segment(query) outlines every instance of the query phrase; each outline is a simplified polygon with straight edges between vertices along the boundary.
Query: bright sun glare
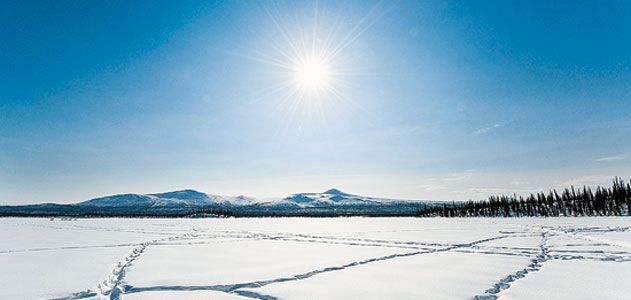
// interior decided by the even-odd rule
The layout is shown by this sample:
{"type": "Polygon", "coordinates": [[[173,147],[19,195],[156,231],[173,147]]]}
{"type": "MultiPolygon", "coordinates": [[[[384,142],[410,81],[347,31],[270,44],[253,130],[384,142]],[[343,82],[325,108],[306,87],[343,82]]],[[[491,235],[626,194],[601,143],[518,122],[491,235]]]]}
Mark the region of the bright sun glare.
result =
{"type": "Polygon", "coordinates": [[[314,90],[318,90],[327,85],[330,76],[329,69],[327,65],[323,60],[315,58],[311,58],[300,62],[295,66],[295,72],[296,80],[302,89],[314,90]]]}
{"type": "Polygon", "coordinates": [[[379,10],[373,10],[355,22],[347,23],[345,18],[340,18],[334,14],[328,15],[326,9],[320,9],[316,1],[314,9],[294,14],[275,4],[263,6],[271,26],[268,38],[260,39],[266,43],[238,55],[266,65],[265,74],[261,78],[265,84],[254,94],[257,99],[269,98],[274,100],[279,112],[284,113],[287,127],[300,124],[297,128],[302,128],[302,123],[310,120],[316,114],[326,127],[326,112],[337,105],[343,105],[355,109],[361,106],[350,97],[350,92],[358,90],[355,80],[359,76],[369,75],[362,73],[370,68],[359,64],[357,50],[355,43],[374,21],[379,19],[379,10]]]}

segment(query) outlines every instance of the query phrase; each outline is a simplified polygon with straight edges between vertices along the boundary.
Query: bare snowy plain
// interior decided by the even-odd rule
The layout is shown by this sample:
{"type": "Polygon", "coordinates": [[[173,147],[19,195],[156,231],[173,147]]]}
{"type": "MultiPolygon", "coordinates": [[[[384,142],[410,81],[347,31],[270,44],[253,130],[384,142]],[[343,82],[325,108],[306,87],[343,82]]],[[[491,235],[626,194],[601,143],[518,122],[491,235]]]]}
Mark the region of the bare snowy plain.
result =
{"type": "Polygon", "coordinates": [[[0,299],[337,299],[497,299],[631,299],[631,219],[626,217],[542,218],[358,218],[131,219],[81,219],[77,220],[9,218],[0,219],[0,299]]]}

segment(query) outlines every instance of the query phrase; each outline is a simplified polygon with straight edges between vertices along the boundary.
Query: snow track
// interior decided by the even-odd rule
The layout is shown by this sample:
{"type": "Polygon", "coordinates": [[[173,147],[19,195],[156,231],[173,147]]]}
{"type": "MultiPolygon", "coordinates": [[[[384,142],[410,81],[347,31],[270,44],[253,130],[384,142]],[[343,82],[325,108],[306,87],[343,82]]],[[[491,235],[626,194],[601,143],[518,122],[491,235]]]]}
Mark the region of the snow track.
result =
{"type": "MultiPolygon", "coordinates": [[[[524,290],[546,282],[542,278],[563,278],[565,265],[583,267],[581,275],[588,277],[593,267],[600,273],[592,278],[612,281],[605,276],[611,267],[621,279],[631,276],[631,229],[626,218],[574,218],[488,219],[340,218],[328,219],[274,218],[268,219],[224,219],[202,220],[167,219],[93,219],[51,222],[43,219],[0,219],[0,237],[5,243],[0,246],[0,278],[10,289],[0,288],[0,294],[11,299],[101,299],[106,300],[217,297],[224,299],[286,299],[343,298],[382,299],[391,293],[393,299],[524,299],[522,295],[541,298],[524,290]],[[49,260],[58,258],[59,262],[47,267],[49,260]],[[89,273],[86,277],[77,276],[75,272],[89,273]]],[[[631,289],[620,283],[620,290],[606,295],[629,295],[631,289]]],[[[583,283],[573,287],[570,281],[569,290],[595,288],[583,283]]]]}
{"type": "Polygon", "coordinates": [[[36,252],[49,251],[68,250],[85,249],[106,248],[121,247],[136,246],[141,244],[135,243],[128,243],[126,244],[100,245],[88,246],[72,246],[58,247],[36,248],[25,249],[5,250],[0,250],[0,254],[18,253],[23,252],[36,252]]]}
{"type": "Polygon", "coordinates": [[[187,233],[161,239],[158,239],[142,243],[135,248],[124,260],[118,263],[116,267],[112,270],[112,274],[102,282],[97,285],[97,295],[102,298],[108,298],[111,300],[116,300],[120,299],[120,295],[125,292],[125,284],[124,280],[126,271],[145,251],[149,246],[157,244],[161,242],[177,241],[194,237],[197,230],[195,230],[191,233],[187,233]]]}
{"type": "Polygon", "coordinates": [[[547,243],[549,233],[546,230],[541,233],[541,238],[540,251],[527,267],[505,277],[488,289],[481,295],[477,295],[473,298],[477,300],[492,300],[497,299],[499,294],[510,287],[513,282],[522,278],[533,272],[539,271],[545,262],[549,259],[547,243]]]}
{"type": "MultiPolygon", "coordinates": [[[[228,293],[235,293],[246,297],[258,299],[276,299],[275,297],[267,295],[263,295],[250,291],[241,291],[241,289],[248,288],[257,288],[272,284],[293,281],[302,280],[324,273],[338,271],[353,267],[375,262],[383,261],[397,258],[413,256],[423,254],[427,254],[450,251],[456,249],[466,247],[470,247],[474,245],[507,237],[503,235],[501,236],[493,237],[462,244],[458,244],[436,249],[411,252],[400,254],[394,254],[352,262],[342,265],[328,267],[304,273],[273,279],[250,282],[225,285],[182,286],[165,286],[143,287],[135,287],[127,286],[119,292],[123,293],[136,293],[150,291],[196,291],[205,290],[220,291],[228,293]]],[[[120,299],[117,296],[110,299],[120,299]]]]}
{"type": "MultiPolygon", "coordinates": [[[[514,282],[542,269],[543,265],[550,260],[589,260],[602,261],[627,262],[631,261],[631,252],[625,251],[581,250],[553,249],[548,244],[549,238],[555,236],[563,236],[578,240],[590,241],[595,243],[587,244],[574,243],[562,245],[566,247],[597,246],[611,246],[631,249],[627,243],[622,243],[601,238],[597,238],[581,234],[577,232],[599,233],[600,234],[612,232],[622,232],[629,231],[630,227],[605,228],[597,227],[568,229],[563,227],[555,227],[543,226],[538,228],[541,232],[541,242],[539,246],[540,250],[537,255],[527,267],[505,277],[500,280],[482,294],[474,297],[477,300],[489,300],[498,299],[505,290],[509,289],[514,282]]],[[[532,226],[524,226],[532,231],[532,226]]]]}

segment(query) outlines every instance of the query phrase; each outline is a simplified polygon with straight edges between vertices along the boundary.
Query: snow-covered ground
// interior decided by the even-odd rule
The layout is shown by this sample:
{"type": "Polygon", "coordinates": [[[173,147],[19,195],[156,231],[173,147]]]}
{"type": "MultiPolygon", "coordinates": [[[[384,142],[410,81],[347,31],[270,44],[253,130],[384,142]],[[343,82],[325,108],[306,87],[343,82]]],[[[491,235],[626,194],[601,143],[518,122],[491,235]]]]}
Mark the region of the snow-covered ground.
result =
{"type": "Polygon", "coordinates": [[[5,218],[0,221],[0,299],[353,299],[631,299],[631,219],[626,217],[576,218],[447,219],[439,218],[317,218],[189,219],[92,219],[64,220],[5,218]]]}

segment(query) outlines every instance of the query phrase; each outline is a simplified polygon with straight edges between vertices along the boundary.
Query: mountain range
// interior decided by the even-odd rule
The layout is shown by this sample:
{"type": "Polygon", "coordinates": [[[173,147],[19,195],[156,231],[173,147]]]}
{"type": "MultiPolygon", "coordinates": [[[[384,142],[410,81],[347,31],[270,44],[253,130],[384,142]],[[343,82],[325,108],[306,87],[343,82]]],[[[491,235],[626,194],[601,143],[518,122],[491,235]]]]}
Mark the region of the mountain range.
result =
{"type": "Polygon", "coordinates": [[[369,197],[349,194],[333,188],[321,193],[298,193],[279,199],[265,200],[243,196],[223,196],[203,193],[191,189],[153,194],[120,194],[96,198],[74,204],[58,204],[50,203],[15,206],[0,206],[0,216],[44,216],[67,215],[90,216],[185,216],[203,213],[221,214],[235,216],[327,216],[350,215],[414,215],[420,207],[439,205],[443,202],[402,200],[369,197]]]}
{"type": "Polygon", "coordinates": [[[94,207],[122,207],[126,206],[147,207],[200,207],[220,205],[234,205],[236,206],[256,203],[257,199],[243,196],[230,197],[208,194],[188,189],[190,190],[183,190],[163,193],[151,194],[122,194],[103,197],[93,199],[78,203],[79,206],[94,207]]]}

